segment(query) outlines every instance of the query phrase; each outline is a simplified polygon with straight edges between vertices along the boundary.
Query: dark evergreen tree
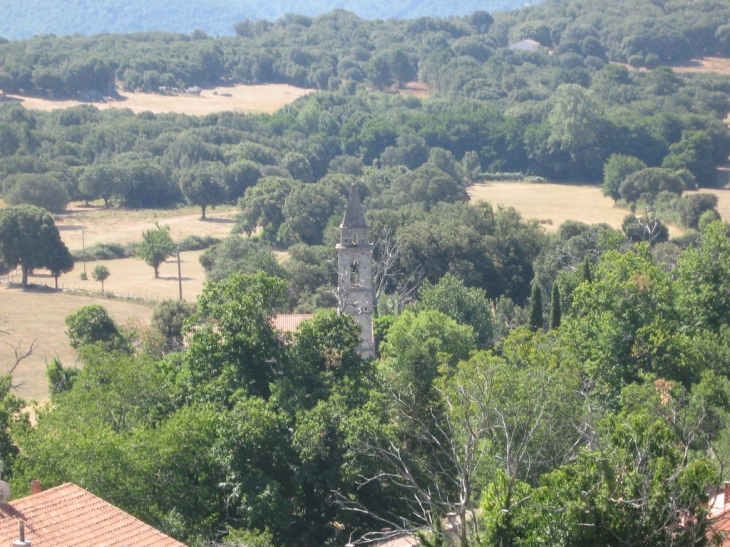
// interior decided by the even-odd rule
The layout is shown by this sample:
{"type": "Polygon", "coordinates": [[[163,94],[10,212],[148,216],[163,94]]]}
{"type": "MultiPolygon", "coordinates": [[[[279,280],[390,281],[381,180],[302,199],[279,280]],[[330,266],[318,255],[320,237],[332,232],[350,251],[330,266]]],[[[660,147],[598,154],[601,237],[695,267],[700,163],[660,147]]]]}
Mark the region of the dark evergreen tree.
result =
{"type": "Polygon", "coordinates": [[[535,332],[543,329],[544,324],[542,302],[541,289],[539,283],[533,283],[530,301],[530,309],[529,328],[535,332]]]}
{"type": "Polygon", "coordinates": [[[561,322],[561,317],[560,296],[558,284],[554,282],[551,295],[550,323],[550,329],[555,329],[559,327],[561,322]]]}
{"type": "Polygon", "coordinates": [[[590,261],[588,257],[587,256],[584,260],[583,265],[583,281],[590,283],[592,282],[592,276],[590,266],[590,261]]]}

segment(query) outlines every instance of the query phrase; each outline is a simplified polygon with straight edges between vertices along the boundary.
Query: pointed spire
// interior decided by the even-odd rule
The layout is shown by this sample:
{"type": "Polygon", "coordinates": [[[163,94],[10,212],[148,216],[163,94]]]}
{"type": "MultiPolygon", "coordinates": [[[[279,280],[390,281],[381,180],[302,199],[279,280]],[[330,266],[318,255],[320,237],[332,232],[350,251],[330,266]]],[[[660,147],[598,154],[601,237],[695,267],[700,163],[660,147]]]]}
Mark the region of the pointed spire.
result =
{"type": "Polygon", "coordinates": [[[348,202],[343,221],[341,227],[346,228],[366,228],[368,227],[362,208],[357,187],[354,183],[350,189],[348,202]]]}

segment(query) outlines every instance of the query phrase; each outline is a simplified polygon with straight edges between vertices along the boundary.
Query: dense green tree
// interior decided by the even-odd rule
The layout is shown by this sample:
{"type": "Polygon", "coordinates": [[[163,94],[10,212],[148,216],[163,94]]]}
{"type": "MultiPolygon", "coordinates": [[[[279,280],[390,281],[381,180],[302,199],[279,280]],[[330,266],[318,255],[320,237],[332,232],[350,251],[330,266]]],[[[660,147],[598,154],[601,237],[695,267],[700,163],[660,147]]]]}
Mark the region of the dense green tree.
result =
{"type": "Polygon", "coordinates": [[[333,292],[337,282],[336,251],[331,245],[315,246],[310,246],[301,243],[294,245],[288,249],[289,258],[282,265],[286,272],[285,278],[289,281],[289,291],[292,301],[296,303],[296,310],[303,312],[311,312],[318,308],[324,308],[336,306],[335,297],[333,292]]]}
{"type": "Polygon", "coordinates": [[[111,199],[122,194],[122,183],[120,179],[121,175],[119,168],[112,165],[100,164],[91,166],[84,171],[79,180],[79,192],[84,196],[90,199],[99,197],[103,199],[105,207],[109,207],[111,199]]]}
{"type": "Polygon", "coordinates": [[[318,245],[322,243],[323,232],[329,220],[335,215],[341,213],[344,202],[342,194],[332,187],[318,183],[305,185],[294,188],[286,198],[282,211],[288,226],[296,237],[305,243],[312,245],[318,245]]]}
{"type": "Polygon", "coordinates": [[[282,364],[283,352],[283,343],[277,335],[271,321],[277,307],[285,303],[285,281],[259,273],[253,275],[235,274],[215,284],[208,284],[199,298],[197,311],[186,324],[189,348],[183,359],[182,379],[188,400],[232,405],[235,392],[265,397],[269,395],[271,381],[282,364]]]}
{"type": "Polygon", "coordinates": [[[637,158],[620,154],[612,154],[604,165],[603,170],[603,179],[602,188],[604,195],[609,196],[615,200],[618,200],[620,196],[619,189],[623,181],[630,175],[647,168],[646,164],[637,158]]]}
{"type": "Polygon", "coordinates": [[[92,271],[91,275],[93,280],[101,283],[101,289],[104,293],[104,283],[106,279],[110,276],[110,271],[106,266],[102,265],[96,265],[92,271]]]}
{"type": "Polygon", "coordinates": [[[677,205],[679,211],[681,224],[686,227],[696,229],[698,226],[700,218],[705,212],[712,211],[716,211],[718,200],[717,195],[708,193],[698,193],[696,194],[684,195],[677,205]]]}
{"type": "Polygon", "coordinates": [[[76,312],[66,317],[65,322],[69,330],[67,332],[72,347],[78,349],[83,346],[101,343],[110,349],[120,349],[125,346],[125,342],[114,320],[103,306],[97,304],[82,307],[76,312]]]}
{"type": "Polygon", "coordinates": [[[633,173],[625,178],[619,187],[619,193],[622,199],[628,202],[635,202],[640,199],[644,199],[650,202],[661,192],[670,192],[681,195],[684,189],[682,181],[676,174],[669,169],[661,168],[647,168],[633,173]]]}
{"type": "Polygon", "coordinates": [[[206,220],[206,210],[208,206],[221,204],[226,201],[228,196],[224,178],[224,174],[219,165],[206,163],[204,164],[199,164],[182,172],[180,179],[180,188],[188,202],[192,205],[197,205],[201,207],[201,220],[206,220]]]}
{"type": "Polygon", "coordinates": [[[279,228],[285,221],[283,210],[286,199],[298,183],[292,179],[277,177],[264,177],[257,185],[247,190],[245,196],[238,202],[242,212],[237,222],[241,230],[249,235],[255,231],[257,227],[262,226],[268,239],[275,240],[279,228]]]}
{"type": "Polygon", "coordinates": [[[22,205],[0,209],[0,260],[7,268],[14,268],[19,265],[22,270],[22,284],[25,288],[28,283],[28,274],[35,269],[45,267],[57,268],[59,263],[65,266],[64,257],[69,254],[66,246],[61,240],[59,232],[51,215],[43,209],[28,205],[22,205]]]}
{"type": "Polygon", "coordinates": [[[591,92],[576,84],[563,84],[558,87],[552,100],[552,106],[547,119],[551,127],[548,143],[554,149],[566,152],[570,155],[571,160],[575,163],[574,174],[591,174],[596,167],[603,164],[598,144],[600,140],[600,134],[599,124],[602,114],[601,108],[591,92]]]}
{"type": "Polygon", "coordinates": [[[380,90],[390,86],[393,82],[393,78],[391,74],[391,68],[385,56],[376,56],[369,60],[366,70],[367,76],[373,86],[380,90]]]}
{"type": "Polygon", "coordinates": [[[486,298],[486,292],[482,289],[464,287],[464,282],[448,273],[433,286],[427,279],[419,290],[418,295],[419,300],[416,306],[416,310],[433,310],[438,311],[462,324],[471,326],[474,330],[478,347],[487,349],[493,342],[493,320],[490,301],[486,298]]]}
{"type": "Polygon", "coordinates": [[[588,283],[592,283],[592,279],[591,266],[590,261],[588,257],[586,257],[583,262],[582,267],[582,280],[588,283]]]}
{"type": "Polygon", "coordinates": [[[550,314],[549,329],[555,329],[559,327],[561,323],[562,311],[561,313],[560,296],[559,287],[557,283],[555,283],[551,292],[551,299],[550,314]]]}
{"type": "Polygon", "coordinates": [[[674,170],[687,169],[695,176],[698,186],[714,188],[718,185],[717,171],[713,154],[713,141],[706,131],[684,131],[681,141],[670,146],[670,154],[664,159],[663,166],[674,170]]]}
{"type": "Polygon", "coordinates": [[[52,398],[71,389],[81,369],[64,367],[58,358],[54,358],[46,367],[46,376],[48,380],[49,390],[52,398]]]}
{"type": "Polygon", "coordinates": [[[178,343],[182,342],[182,333],[184,321],[190,317],[195,311],[196,307],[195,303],[190,303],[179,300],[163,300],[156,304],[152,316],[151,325],[159,331],[171,343],[178,343]]]}
{"type": "Polygon", "coordinates": [[[136,255],[143,260],[149,265],[153,267],[155,279],[159,276],[159,267],[167,258],[173,254],[175,246],[170,233],[170,229],[169,225],[160,225],[158,221],[155,221],[155,228],[142,233],[143,242],[136,248],[136,255]]]}
{"type": "Polygon", "coordinates": [[[227,188],[227,200],[232,201],[237,200],[243,196],[248,188],[254,186],[262,176],[258,165],[251,161],[243,159],[231,164],[227,166],[225,174],[225,181],[227,188]]]}
{"type": "Polygon", "coordinates": [[[417,75],[416,68],[411,58],[399,48],[389,54],[388,63],[389,72],[400,88],[409,82],[416,79],[417,75]]]}
{"type": "Polygon", "coordinates": [[[221,242],[208,248],[199,258],[200,262],[206,270],[207,279],[211,281],[219,281],[236,272],[250,274],[262,271],[271,276],[285,278],[285,272],[274,253],[260,242],[233,234],[221,242]]]}
{"type": "Polygon", "coordinates": [[[544,326],[544,322],[542,300],[542,295],[540,285],[537,283],[533,283],[530,299],[530,309],[529,326],[532,331],[542,331],[544,326]]]}
{"type": "Polygon", "coordinates": [[[709,523],[705,485],[717,481],[713,465],[701,450],[712,437],[712,427],[706,428],[721,410],[715,405],[727,396],[721,393],[727,389],[725,382],[711,386],[716,379],[707,377],[689,393],[674,383],[659,379],[625,388],[622,394],[624,409],[603,419],[598,427],[595,444],[579,453],[574,463],[562,467],[545,476],[540,489],[533,491],[532,501],[522,508],[513,521],[521,544],[533,546],[560,536],[562,545],[589,545],[606,546],[639,540],[643,545],[692,544],[705,541],[709,523]],[[686,432],[699,430],[706,432],[690,442],[686,432]]]}
{"type": "Polygon", "coordinates": [[[314,182],[314,177],[310,163],[306,156],[297,152],[289,152],[282,160],[281,167],[288,171],[292,178],[299,181],[307,183],[314,182]]]}
{"type": "Polygon", "coordinates": [[[74,269],[75,263],[73,257],[65,245],[54,246],[50,252],[46,266],[49,271],[54,278],[55,286],[56,290],[58,287],[58,277],[64,273],[68,273],[74,269]]]}
{"type": "Polygon", "coordinates": [[[730,272],[728,260],[730,253],[730,240],[727,235],[727,229],[724,223],[718,221],[706,226],[699,247],[687,249],[680,258],[677,265],[677,307],[686,324],[694,328],[705,328],[717,331],[724,325],[730,324],[730,315],[726,301],[730,284],[730,272]]]}
{"type": "Polygon", "coordinates": [[[439,373],[454,367],[458,361],[467,358],[475,338],[472,326],[460,325],[452,319],[438,311],[432,310],[425,310],[420,312],[405,311],[390,328],[387,343],[380,345],[386,374],[393,375],[393,380],[398,389],[421,405],[421,413],[428,413],[428,408],[436,396],[433,385],[439,373]]]}
{"type": "Polygon", "coordinates": [[[636,245],[631,251],[623,253],[613,251],[605,252],[596,266],[591,283],[580,283],[573,292],[573,301],[569,313],[563,317],[560,333],[565,339],[574,341],[575,359],[582,363],[586,373],[596,384],[596,395],[613,401],[624,386],[637,380],[642,373],[652,373],[668,379],[692,383],[709,364],[695,354],[682,349],[688,341],[685,335],[677,333],[677,317],[672,300],[672,287],[665,271],[653,263],[646,243],[636,245]],[[678,361],[675,357],[679,353],[684,353],[684,359],[678,361]]]}
{"type": "Polygon", "coordinates": [[[66,209],[70,198],[66,187],[62,181],[52,175],[34,174],[21,174],[10,177],[3,182],[3,198],[6,203],[11,206],[24,204],[33,205],[54,212],[60,212],[66,209]]]}

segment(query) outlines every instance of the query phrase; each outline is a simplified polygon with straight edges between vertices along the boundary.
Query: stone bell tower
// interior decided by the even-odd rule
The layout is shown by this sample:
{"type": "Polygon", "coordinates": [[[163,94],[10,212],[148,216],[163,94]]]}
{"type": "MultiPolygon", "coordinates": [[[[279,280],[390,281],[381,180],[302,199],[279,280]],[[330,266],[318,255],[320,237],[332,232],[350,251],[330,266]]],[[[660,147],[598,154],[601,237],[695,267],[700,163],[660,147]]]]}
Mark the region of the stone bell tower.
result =
{"type": "Polygon", "coordinates": [[[357,323],[361,325],[361,343],[357,350],[361,357],[365,359],[375,356],[373,325],[373,316],[374,298],[372,253],[373,247],[369,241],[369,229],[362,208],[357,188],[354,184],[350,190],[348,202],[343,221],[340,227],[340,242],[336,247],[338,255],[338,308],[340,312],[350,314],[357,323]]]}

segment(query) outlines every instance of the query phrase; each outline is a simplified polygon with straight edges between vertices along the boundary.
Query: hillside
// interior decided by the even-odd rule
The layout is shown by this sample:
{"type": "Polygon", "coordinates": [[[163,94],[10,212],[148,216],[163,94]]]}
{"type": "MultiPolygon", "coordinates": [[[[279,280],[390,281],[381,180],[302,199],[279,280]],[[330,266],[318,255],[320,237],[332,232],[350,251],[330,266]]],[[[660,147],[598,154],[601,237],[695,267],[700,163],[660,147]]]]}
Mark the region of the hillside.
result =
{"type": "Polygon", "coordinates": [[[203,2],[192,0],[171,1],[167,0],[117,2],[113,0],[56,2],[51,0],[8,0],[3,3],[3,16],[0,20],[0,36],[10,39],[20,39],[39,34],[65,35],[70,34],[124,33],[155,30],[188,33],[198,28],[212,35],[233,35],[233,23],[245,19],[276,19],[289,12],[315,16],[341,7],[369,19],[412,18],[425,16],[438,17],[469,14],[477,10],[495,11],[513,9],[536,3],[517,0],[471,0],[455,3],[432,0],[423,1],[411,0],[395,3],[382,0],[364,3],[348,0],[317,0],[275,1],[263,3],[250,0],[236,0],[229,2],[214,0],[203,2]]]}

